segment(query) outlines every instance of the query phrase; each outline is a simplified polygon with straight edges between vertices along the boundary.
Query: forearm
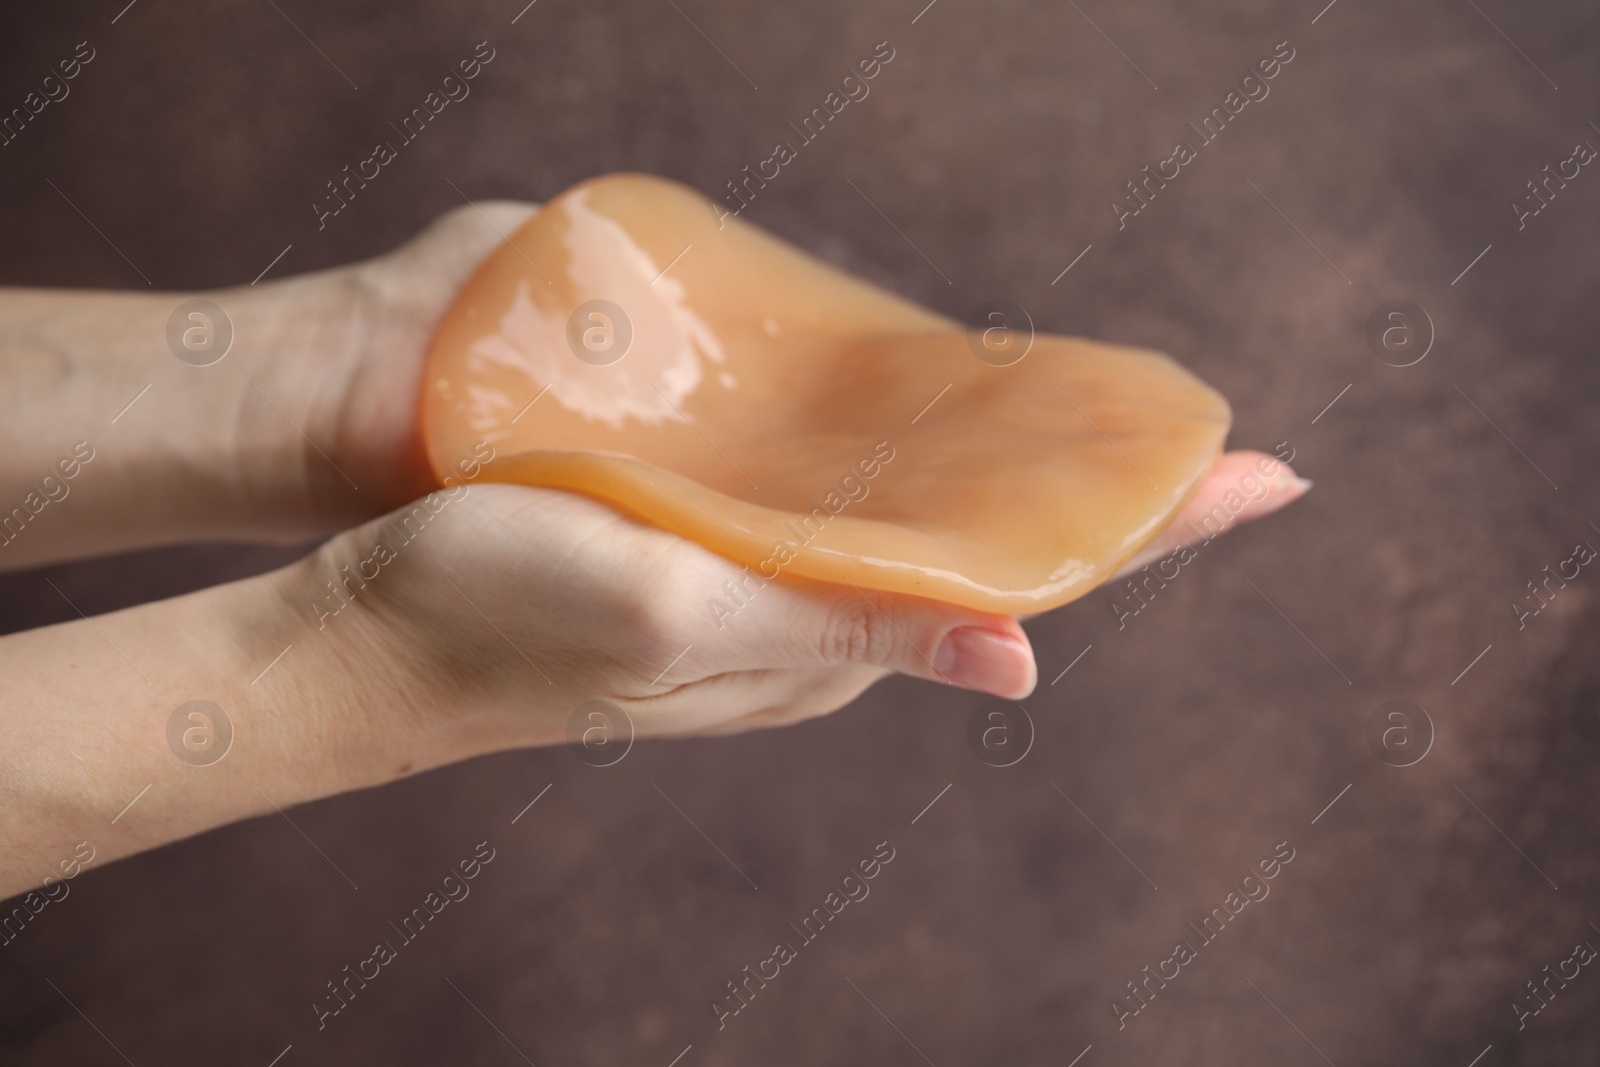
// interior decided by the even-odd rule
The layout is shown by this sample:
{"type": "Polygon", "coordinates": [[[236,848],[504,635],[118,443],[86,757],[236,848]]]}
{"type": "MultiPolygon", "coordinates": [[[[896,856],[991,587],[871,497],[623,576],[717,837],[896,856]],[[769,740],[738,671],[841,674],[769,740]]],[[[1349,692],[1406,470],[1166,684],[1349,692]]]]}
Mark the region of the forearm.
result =
{"type": "Polygon", "coordinates": [[[300,610],[316,575],[304,562],[271,574],[104,616],[0,638],[0,840],[0,898],[41,886],[86,841],[98,864],[220,825],[347,790],[369,786],[477,752],[462,723],[423,708],[418,687],[404,683],[376,628],[353,616],[319,632],[300,610]]]}
{"type": "Polygon", "coordinates": [[[417,485],[417,470],[384,462],[405,442],[341,440],[351,422],[344,408],[355,403],[405,404],[416,390],[417,367],[397,359],[376,397],[356,395],[363,366],[359,353],[383,318],[367,273],[358,267],[203,294],[139,294],[0,289],[0,570],[173,542],[212,540],[285,541],[322,535],[393,506],[417,485]],[[212,302],[222,314],[176,315],[176,356],[168,328],[181,304],[198,297],[212,302]],[[214,359],[231,330],[227,354],[214,359]]]}

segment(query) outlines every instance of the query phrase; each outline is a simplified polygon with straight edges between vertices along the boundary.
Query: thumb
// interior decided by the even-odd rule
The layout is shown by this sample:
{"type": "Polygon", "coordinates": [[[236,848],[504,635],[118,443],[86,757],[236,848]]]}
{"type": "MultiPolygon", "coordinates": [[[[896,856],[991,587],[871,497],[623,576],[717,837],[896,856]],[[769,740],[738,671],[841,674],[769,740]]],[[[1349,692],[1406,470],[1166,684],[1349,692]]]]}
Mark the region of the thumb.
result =
{"type": "Polygon", "coordinates": [[[1038,676],[1029,639],[1015,619],[911,596],[788,578],[751,589],[737,612],[722,619],[726,654],[735,670],[802,669],[823,666],[866,665],[1017,700],[1032,692],[1038,676]]]}

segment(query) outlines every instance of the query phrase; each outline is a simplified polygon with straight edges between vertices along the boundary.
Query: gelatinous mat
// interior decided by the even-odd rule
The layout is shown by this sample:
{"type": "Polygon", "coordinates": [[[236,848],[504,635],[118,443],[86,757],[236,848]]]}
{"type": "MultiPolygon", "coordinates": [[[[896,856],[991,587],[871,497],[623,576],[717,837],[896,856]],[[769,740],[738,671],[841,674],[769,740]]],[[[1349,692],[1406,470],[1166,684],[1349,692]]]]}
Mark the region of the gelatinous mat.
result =
{"type": "MultiPolygon", "coordinates": [[[[1005,614],[1039,611],[1073,600],[1101,582],[1167,524],[1218,456],[1231,419],[1225,399],[1162,354],[1040,334],[1020,361],[1003,367],[978,359],[964,327],[847,275],[724,213],[684,186],[645,176],[615,174],[581,184],[548,203],[483,263],[441,323],[424,374],[421,419],[430,462],[441,480],[486,440],[497,455],[478,478],[579,491],[712,549],[767,578],[785,574],[929,597],[1005,614]]],[[[994,350],[1020,352],[1025,336],[993,335],[994,350]]]]}

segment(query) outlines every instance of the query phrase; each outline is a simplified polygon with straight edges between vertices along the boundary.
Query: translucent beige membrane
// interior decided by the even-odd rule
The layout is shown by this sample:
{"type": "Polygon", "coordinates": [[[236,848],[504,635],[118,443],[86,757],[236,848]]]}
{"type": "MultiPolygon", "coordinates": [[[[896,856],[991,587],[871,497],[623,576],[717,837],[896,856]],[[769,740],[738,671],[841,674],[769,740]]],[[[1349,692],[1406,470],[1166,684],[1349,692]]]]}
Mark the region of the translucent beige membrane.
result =
{"type": "MultiPolygon", "coordinates": [[[[1162,354],[1040,334],[1020,361],[1003,367],[958,324],[853,278],[718,210],[695,192],[657,178],[619,174],[585,182],[550,202],[485,261],[443,319],[429,357],[420,413],[430,461],[441,480],[485,440],[497,455],[478,478],[579,491],[712,549],[769,579],[782,574],[931,597],[998,613],[1035,612],[1070,601],[1100,583],[1167,524],[1216,460],[1231,420],[1225,399],[1162,354]]],[[[1000,351],[1020,352],[1025,336],[998,337],[1000,351]]]]}

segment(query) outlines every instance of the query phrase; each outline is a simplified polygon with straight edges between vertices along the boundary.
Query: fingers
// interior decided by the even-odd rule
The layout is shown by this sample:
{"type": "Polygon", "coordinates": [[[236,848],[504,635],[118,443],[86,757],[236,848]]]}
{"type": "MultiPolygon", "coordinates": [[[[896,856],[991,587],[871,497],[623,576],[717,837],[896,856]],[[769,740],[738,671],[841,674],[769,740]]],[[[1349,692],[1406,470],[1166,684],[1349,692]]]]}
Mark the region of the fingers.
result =
{"type": "Polygon", "coordinates": [[[842,586],[788,579],[755,587],[738,613],[721,621],[721,647],[715,660],[730,670],[788,669],[861,665],[876,667],[1015,700],[1031,693],[1037,678],[1032,648],[1016,619],[924,599],[842,586]]]}
{"type": "MultiPolygon", "coordinates": [[[[1014,699],[1031,692],[1037,678],[1031,646],[1016,620],[935,601],[792,577],[765,580],[694,543],[625,518],[599,502],[564,491],[484,484],[472,489],[471,521],[449,525],[450,537],[433,536],[428,543],[445,557],[473,556],[498,546],[491,558],[511,570],[502,579],[465,586],[470,601],[504,626],[515,646],[545,647],[550,661],[572,656],[595,668],[605,659],[604,681],[594,687],[616,698],[659,702],[673,721],[662,728],[688,731],[725,718],[728,707],[799,706],[800,691],[786,693],[781,684],[750,691],[728,689],[697,708],[665,703],[674,690],[689,692],[709,681],[736,675],[790,674],[813,669],[837,674],[844,689],[820,693],[823,705],[843,703],[875,679],[850,667],[893,671],[1014,699]]],[[[445,587],[447,601],[461,592],[445,587]]]]}
{"type": "Polygon", "coordinates": [[[1121,577],[1170,554],[1182,546],[1206,542],[1237,524],[1266,516],[1286,506],[1302,496],[1311,488],[1311,482],[1298,476],[1285,464],[1271,456],[1251,451],[1234,451],[1222,455],[1204,482],[1166,530],[1128,562],[1114,577],[1121,577]]]}
{"type": "MultiPolygon", "coordinates": [[[[1012,699],[1027,696],[1037,683],[1036,667],[1027,637],[1014,619],[913,597],[804,581],[761,582],[745,572],[738,590],[738,611],[719,617],[716,643],[724,646],[710,657],[717,670],[756,670],[854,664],[864,664],[1012,699]]],[[[1171,525],[1118,573],[1129,574],[1183,546],[1208,541],[1236,524],[1268,515],[1302,496],[1311,486],[1277,458],[1256,452],[1240,451],[1225,453],[1171,525]]]]}
{"type": "Polygon", "coordinates": [[[630,704],[638,722],[656,736],[718,736],[799,723],[830,714],[845,706],[888,673],[884,668],[861,666],[749,672],[722,675],[686,686],[656,700],[630,704]],[[738,707],[745,710],[733,717],[711,709],[738,707]]]}

